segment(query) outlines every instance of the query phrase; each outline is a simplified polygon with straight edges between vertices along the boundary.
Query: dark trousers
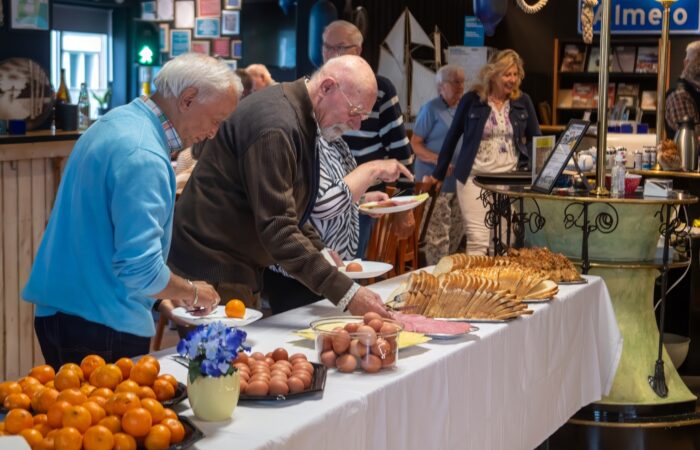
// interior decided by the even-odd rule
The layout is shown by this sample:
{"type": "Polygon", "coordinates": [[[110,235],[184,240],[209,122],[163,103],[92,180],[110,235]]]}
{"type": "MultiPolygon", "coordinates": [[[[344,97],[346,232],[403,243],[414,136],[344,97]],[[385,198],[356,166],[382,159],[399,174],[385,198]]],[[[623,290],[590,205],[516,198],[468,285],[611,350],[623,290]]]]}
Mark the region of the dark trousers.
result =
{"type": "Polygon", "coordinates": [[[268,299],[271,308],[272,314],[276,314],[302,306],[310,304],[322,299],[323,297],[316,294],[309,289],[297,280],[267,269],[265,269],[263,277],[264,281],[263,295],[268,299]]]}
{"type": "Polygon", "coordinates": [[[359,225],[360,229],[359,234],[358,247],[356,255],[356,258],[365,259],[368,246],[372,230],[373,225],[375,221],[373,217],[363,214],[359,214],[359,225]]]}
{"type": "Polygon", "coordinates": [[[97,354],[108,362],[113,362],[122,357],[133,357],[146,354],[150,351],[150,338],[117,331],[104,325],[89,321],[79,317],[61,313],[55,315],[35,318],[35,331],[44,357],[47,363],[57,370],[64,364],[71,362],[79,364],[84,357],[90,354],[97,354]]]}

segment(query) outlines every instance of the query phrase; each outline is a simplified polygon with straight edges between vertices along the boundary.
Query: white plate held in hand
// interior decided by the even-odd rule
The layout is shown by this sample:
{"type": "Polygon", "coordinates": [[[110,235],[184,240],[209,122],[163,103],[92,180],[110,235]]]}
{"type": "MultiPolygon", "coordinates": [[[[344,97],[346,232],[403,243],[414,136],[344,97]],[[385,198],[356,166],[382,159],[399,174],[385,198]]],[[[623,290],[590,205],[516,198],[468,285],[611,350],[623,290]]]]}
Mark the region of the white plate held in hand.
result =
{"type": "Polygon", "coordinates": [[[197,316],[192,314],[182,307],[175,308],[172,312],[173,316],[191,325],[202,325],[217,321],[222,322],[228,326],[233,327],[242,327],[258,320],[262,317],[262,312],[251,308],[246,308],[244,317],[239,319],[226,317],[224,305],[219,305],[211,314],[204,316],[197,316]]]}
{"type": "Polygon", "coordinates": [[[359,211],[366,214],[385,214],[401,212],[411,210],[419,205],[429,198],[429,194],[425,193],[424,194],[407,196],[398,196],[379,202],[367,202],[359,205],[359,211]],[[380,206],[386,203],[389,205],[387,206],[380,206]]]}
{"type": "Polygon", "coordinates": [[[363,279],[376,277],[384,274],[393,268],[393,265],[384,262],[366,261],[356,260],[354,261],[343,262],[346,266],[351,263],[359,263],[362,267],[363,270],[358,272],[352,272],[346,271],[346,267],[339,267],[338,269],[352,279],[363,279]]]}

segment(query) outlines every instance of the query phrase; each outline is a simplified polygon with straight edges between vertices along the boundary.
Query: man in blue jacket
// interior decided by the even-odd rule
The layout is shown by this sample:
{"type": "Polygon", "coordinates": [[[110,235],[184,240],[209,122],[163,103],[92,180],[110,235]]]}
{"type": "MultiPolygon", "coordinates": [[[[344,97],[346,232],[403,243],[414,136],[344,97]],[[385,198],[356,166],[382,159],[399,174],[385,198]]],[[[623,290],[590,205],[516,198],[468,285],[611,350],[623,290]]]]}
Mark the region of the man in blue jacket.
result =
{"type": "Polygon", "coordinates": [[[79,363],[87,354],[98,354],[107,361],[148,353],[154,330],[151,311],[157,298],[171,298],[175,305],[197,310],[199,314],[209,313],[220,301],[216,291],[207,283],[187,280],[171,273],[166,264],[171,238],[176,182],[170,159],[170,153],[216,135],[221,122],[235,109],[242,88],[239,78],[223,63],[205,55],[187,54],[176,58],[165,64],[155,79],[157,92],[151,97],[138,98],[127,105],[117,108],[92,125],[77,142],[68,160],[52,213],[27,284],[22,294],[23,298],[36,305],[35,330],[46,362],[56,368],[68,362],[79,363]]]}

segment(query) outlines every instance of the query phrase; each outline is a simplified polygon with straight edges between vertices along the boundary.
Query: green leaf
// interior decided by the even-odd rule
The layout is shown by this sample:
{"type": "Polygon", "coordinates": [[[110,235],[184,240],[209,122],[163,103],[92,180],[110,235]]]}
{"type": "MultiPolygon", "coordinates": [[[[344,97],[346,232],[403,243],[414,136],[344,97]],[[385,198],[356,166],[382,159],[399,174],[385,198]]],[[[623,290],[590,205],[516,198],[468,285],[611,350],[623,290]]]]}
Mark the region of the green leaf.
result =
{"type": "Polygon", "coordinates": [[[195,360],[191,360],[189,365],[188,372],[188,377],[190,382],[194,382],[194,381],[197,377],[202,376],[201,371],[201,365],[199,361],[195,360]]]}

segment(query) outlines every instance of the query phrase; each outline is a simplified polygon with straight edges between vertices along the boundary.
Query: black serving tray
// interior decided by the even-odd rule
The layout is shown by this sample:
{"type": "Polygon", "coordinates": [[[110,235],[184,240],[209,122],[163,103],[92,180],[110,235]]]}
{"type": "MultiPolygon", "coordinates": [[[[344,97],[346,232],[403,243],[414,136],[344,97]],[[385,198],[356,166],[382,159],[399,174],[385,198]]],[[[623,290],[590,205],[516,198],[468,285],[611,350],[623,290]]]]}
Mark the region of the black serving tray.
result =
{"type": "Polygon", "coordinates": [[[314,368],[314,372],[310,387],[303,391],[296,393],[292,393],[285,395],[276,395],[256,396],[241,394],[239,397],[239,402],[250,401],[276,401],[293,400],[302,397],[314,394],[318,392],[323,392],[325,385],[327,372],[327,368],[321,364],[315,363],[311,363],[314,368]]]}
{"type": "Polygon", "coordinates": [[[178,415],[178,418],[182,424],[185,430],[185,436],[181,442],[173,445],[167,448],[167,450],[180,450],[187,449],[200,440],[205,437],[203,433],[189,418],[182,416],[178,415]]]}
{"type": "Polygon", "coordinates": [[[178,381],[178,386],[175,392],[175,396],[172,399],[161,402],[163,406],[169,408],[173,406],[178,404],[187,398],[187,386],[182,383],[178,381]]]}

